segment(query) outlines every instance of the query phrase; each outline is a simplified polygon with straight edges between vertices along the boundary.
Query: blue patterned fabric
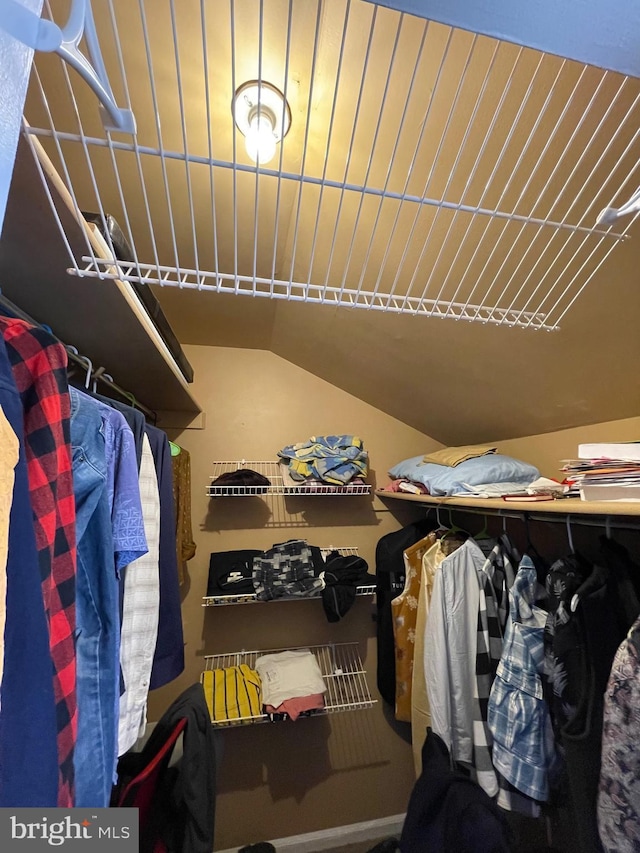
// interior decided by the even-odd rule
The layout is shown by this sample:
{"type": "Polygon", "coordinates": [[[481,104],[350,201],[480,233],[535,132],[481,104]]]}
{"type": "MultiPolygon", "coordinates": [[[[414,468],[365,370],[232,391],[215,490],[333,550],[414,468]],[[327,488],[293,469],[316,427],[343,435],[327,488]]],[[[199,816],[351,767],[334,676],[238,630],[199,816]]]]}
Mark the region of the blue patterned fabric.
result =
{"type": "Polygon", "coordinates": [[[493,765],[515,788],[531,797],[543,801],[547,800],[549,795],[548,775],[554,763],[555,755],[548,708],[544,699],[541,676],[544,666],[544,647],[543,640],[546,612],[534,604],[537,579],[532,561],[526,555],[522,560],[513,586],[510,592],[510,612],[505,635],[502,655],[491,691],[488,710],[488,723],[494,738],[493,753],[493,765]]]}
{"type": "Polygon", "coordinates": [[[118,572],[132,562],[147,553],[148,549],[145,535],[138,479],[138,468],[133,434],[123,415],[102,402],[95,400],[97,406],[104,423],[105,433],[105,453],[107,461],[107,489],[111,510],[116,568],[118,572]]]}
{"type": "Polygon", "coordinates": [[[368,455],[360,438],[352,435],[313,436],[308,441],[287,446],[278,452],[278,456],[287,462],[289,473],[292,479],[300,481],[311,478],[335,485],[345,485],[355,477],[365,477],[368,470],[368,455]]]}

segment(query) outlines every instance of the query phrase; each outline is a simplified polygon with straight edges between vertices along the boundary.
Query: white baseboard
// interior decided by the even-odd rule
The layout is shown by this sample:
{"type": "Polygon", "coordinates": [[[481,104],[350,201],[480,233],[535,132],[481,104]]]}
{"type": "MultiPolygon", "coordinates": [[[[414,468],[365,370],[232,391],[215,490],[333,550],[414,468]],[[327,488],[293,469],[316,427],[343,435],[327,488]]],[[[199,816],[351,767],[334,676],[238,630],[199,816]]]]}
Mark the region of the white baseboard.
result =
{"type": "MultiPolygon", "coordinates": [[[[282,838],[269,840],[278,853],[312,853],[327,850],[339,850],[348,845],[368,841],[374,842],[388,836],[395,836],[399,838],[405,817],[404,813],[378,819],[282,838]]],[[[237,853],[238,847],[215,851],[215,853],[237,853]]]]}

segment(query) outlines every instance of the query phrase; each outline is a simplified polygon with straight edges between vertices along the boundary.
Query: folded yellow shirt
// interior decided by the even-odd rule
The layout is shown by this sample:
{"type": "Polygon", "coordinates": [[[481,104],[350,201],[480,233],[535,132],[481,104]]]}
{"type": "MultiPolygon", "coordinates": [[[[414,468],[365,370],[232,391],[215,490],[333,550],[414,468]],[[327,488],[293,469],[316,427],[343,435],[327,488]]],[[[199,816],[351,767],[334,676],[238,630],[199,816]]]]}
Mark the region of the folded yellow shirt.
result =
{"type": "Polygon", "coordinates": [[[226,722],[262,715],[261,681],[258,673],[245,664],[221,669],[208,670],[202,673],[202,680],[207,704],[213,722],[226,722]]]}
{"type": "Polygon", "coordinates": [[[497,448],[495,446],[481,445],[470,445],[466,446],[451,447],[447,448],[427,454],[423,458],[423,462],[430,463],[453,467],[467,460],[496,452],[497,448]]]}

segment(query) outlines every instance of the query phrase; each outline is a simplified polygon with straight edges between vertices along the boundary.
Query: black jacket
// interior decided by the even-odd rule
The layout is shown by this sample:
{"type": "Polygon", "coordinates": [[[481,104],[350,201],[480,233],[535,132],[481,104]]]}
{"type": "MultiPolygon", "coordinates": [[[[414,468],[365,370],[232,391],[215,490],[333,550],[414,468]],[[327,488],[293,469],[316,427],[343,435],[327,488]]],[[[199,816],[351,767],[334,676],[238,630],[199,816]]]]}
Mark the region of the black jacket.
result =
{"type": "MultiPolygon", "coordinates": [[[[121,787],[148,765],[162,748],[180,720],[186,718],[186,726],[183,732],[183,754],[178,763],[163,770],[154,793],[151,810],[145,825],[140,824],[140,850],[145,853],[154,849],[156,839],[161,839],[170,853],[212,853],[214,842],[215,808],[215,782],[216,774],[214,732],[202,685],[197,683],[184,691],[163,714],[140,753],[129,753],[122,757],[118,767],[121,787]]],[[[121,801],[123,806],[136,804],[121,801]]]]}
{"type": "Polygon", "coordinates": [[[510,853],[508,829],[505,819],[494,802],[479,785],[461,772],[451,769],[448,750],[441,738],[429,728],[422,752],[422,772],[412,791],[402,832],[400,846],[402,853],[427,853],[431,851],[442,853],[510,853]]]}

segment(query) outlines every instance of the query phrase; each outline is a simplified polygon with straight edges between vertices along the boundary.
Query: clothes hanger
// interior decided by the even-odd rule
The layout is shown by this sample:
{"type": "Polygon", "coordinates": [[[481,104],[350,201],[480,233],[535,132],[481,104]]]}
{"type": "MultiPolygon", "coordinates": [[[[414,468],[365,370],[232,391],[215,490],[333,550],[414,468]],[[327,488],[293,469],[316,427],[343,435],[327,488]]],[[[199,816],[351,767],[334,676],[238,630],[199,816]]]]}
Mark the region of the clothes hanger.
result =
{"type": "Polygon", "coordinates": [[[124,391],[123,389],[122,393],[129,401],[132,407],[136,409],[137,403],[135,396],[130,392],[126,391],[124,391]]]}
{"type": "Polygon", "coordinates": [[[440,504],[435,507],[437,527],[438,530],[443,530],[447,529],[445,524],[444,526],[440,516],[440,504]]]}
{"type": "MultiPolygon", "coordinates": [[[[81,362],[86,365],[83,383],[86,390],[89,390],[90,386],[93,367],[91,360],[86,356],[82,355],[75,346],[69,345],[65,345],[65,350],[81,362]]],[[[73,377],[79,366],[75,362],[72,364],[68,364],[67,371],[69,377],[73,377]]]]}
{"type": "Polygon", "coordinates": [[[101,377],[108,381],[113,383],[114,381],[113,377],[109,374],[100,369],[102,372],[98,374],[97,372],[94,376],[93,392],[97,394],[97,378],[101,377]]]}
{"type": "MultiPolygon", "coordinates": [[[[68,360],[67,369],[67,374],[70,379],[75,376],[78,370],[78,365],[75,360],[68,360]]],[[[65,349],[68,354],[74,356],[79,359],[81,358],[80,354],[78,350],[75,346],[71,345],[65,345],[65,349]]]]}
{"type": "Polygon", "coordinates": [[[108,374],[103,366],[94,369],[93,374],[92,393],[96,394],[98,391],[98,380],[102,378],[103,379],[114,383],[113,377],[109,374],[108,374]]]}
{"type": "Polygon", "coordinates": [[[500,538],[501,543],[511,548],[511,543],[508,536],[507,529],[507,516],[502,514],[502,532],[500,538]]]}
{"type": "MultiPolygon", "coordinates": [[[[528,555],[533,561],[536,571],[538,582],[544,587],[547,571],[547,566],[546,562],[537,549],[531,538],[530,523],[529,513],[525,513],[523,519],[525,527],[525,535],[526,537],[524,553],[528,555]]],[[[517,554],[516,549],[512,549],[512,553],[515,560],[517,554]]]]}
{"type": "Polygon", "coordinates": [[[443,539],[450,531],[450,529],[448,525],[444,523],[441,517],[440,510],[441,509],[440,505],[436,505],[435,509],[436,517],[436,521],[437,527],[434,531],[439,539],[443,539]]]}
{"type": "Polygon", "coordinates": [[[567,535],[570,552],[571,554],[575,554],[575,549],[572,535],[571,524],[571,518],[569,513],[566,518],[566,523],[567,535]]]}
{"type": "Polygon", "coordinates": [[[180,446],[169,440],[169,444],[172,458],[173,457],[178,456],[181,452],[182,450],[180,446]]]}
{"type": "Polygon", "coordinates": [[[486,514],[483,517],[483,526],[481,530],[476,534],[474,536],[475,539],[485,539],[489,538],[488,523],[488,518],[486,514]]]}
{"type": "Polygon", "coordinates": [[[449,516],[449,524],[442,536],[439,538],[445,539],[451,536],[455,536],[457,534],[461,534],[464,539],[469,538],[469,533],[455,524],[453,520],[452,512],[450,508],[448,508],[449,516]]]}
{"type": "MultiPolygon", "coordinates": [[[[503,516],[503,531],[499,540],[500,545],[508,559],[516,573],[522,558],[522,554],[510,537],[507,525],[506,517],[503,516]]],[[[528,527],[526,527],[528,543],[523,553],[528,553],[534,563],[538,580],[543,586],[546,575],[546,564],[532,542],[529,534],[528,527]]],[[[525,513],[523,520],[526,526],[528,520],[525,513]]]]}
{"type": "Polygon", "coordinates": [[[451,533],[464,532],[462,528],[458,527],[453,519],[452,511],[449,507],[448,511],[449,513],[449,529],[451,533]]]}
{"type": "Polygon", "coordinates": [[[87,364],[87,371],[85,377],[84,385],[86,390],[90,389],[91,382],[93,371],[93,365],[91,360],[87,356],[82,355],[78,356],[87,364]]]}
{"type": "MultiPolygon", "coordinates": [[[[570,552],[573,556],[575,553],[575,549],[572,535],[570,519],[570,515],[567,515],[566,522],[567,533],[568,541],[570,552]]],[[[570,604],[570,608],[571,612],[575,612],[578,606],[579,602],[579,598],[578,594],[574,594],[571,599],[570,604]]]]}

